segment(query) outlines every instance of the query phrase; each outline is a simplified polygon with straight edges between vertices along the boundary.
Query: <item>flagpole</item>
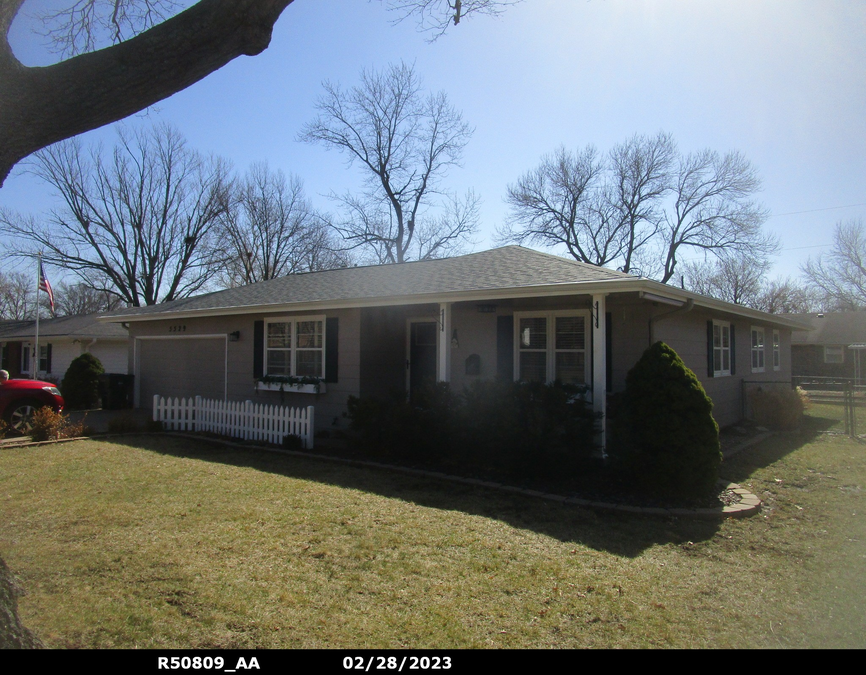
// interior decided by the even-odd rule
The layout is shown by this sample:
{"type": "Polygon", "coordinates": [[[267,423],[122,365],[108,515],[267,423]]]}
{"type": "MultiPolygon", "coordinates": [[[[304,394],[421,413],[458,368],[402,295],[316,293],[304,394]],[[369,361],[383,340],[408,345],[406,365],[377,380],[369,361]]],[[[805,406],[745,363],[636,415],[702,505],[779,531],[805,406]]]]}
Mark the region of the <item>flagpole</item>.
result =
{"type": "Polygon", "coordinates": [[[37,379],[38,375],[39,347],[39,296],[41,277],[41,251],[39,252],[37,263],[37,281],[36,304],[35,313],[36,311],[35,336],[35,347],[33,357],[31,363],[31,373],[32,379],[37,379]]]}

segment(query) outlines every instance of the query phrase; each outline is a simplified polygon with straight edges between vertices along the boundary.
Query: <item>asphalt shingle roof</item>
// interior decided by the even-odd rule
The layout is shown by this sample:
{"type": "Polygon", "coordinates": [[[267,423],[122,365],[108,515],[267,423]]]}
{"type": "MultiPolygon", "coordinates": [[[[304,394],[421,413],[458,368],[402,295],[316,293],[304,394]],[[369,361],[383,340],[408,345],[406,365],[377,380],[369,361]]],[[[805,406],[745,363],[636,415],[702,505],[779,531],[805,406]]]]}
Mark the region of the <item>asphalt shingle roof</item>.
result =
{"type": "Polygon", "coordinates": [[[866,312],[857,311],[855,312],[834,312],[821,315],[815,314],[792,314],[786,316],[798,319],[813,326],[813,331],[792,331],[792,344],[811,344],[846,345],[866,342],[866,312]]]}
{"type": "MultiPolygon", "coordinates": [[[[39,320],[39,337],[62,337],[83,338],[124,339],[128,337],[128,331],[119,324],[106,323],[98,320],[99,314],[77,315],[39,320]]],[[[28,339],[35,335],[35,320],[26,321],[8,321],[0,322],[0,340],[28,339]]]]}
{"type": "Polygon", "coordinates": [[[259,283],[146,307],[115,311],[110,316],[118,317],[180,312],[202,311],[324,301],[331,302],[378,299],[501,289],[511,289],[593,281],[638,279],[630,275],[518,246],[505,247],[451,258],[386,265],[344,268],[318,272],[291,275],[259,283]]]}

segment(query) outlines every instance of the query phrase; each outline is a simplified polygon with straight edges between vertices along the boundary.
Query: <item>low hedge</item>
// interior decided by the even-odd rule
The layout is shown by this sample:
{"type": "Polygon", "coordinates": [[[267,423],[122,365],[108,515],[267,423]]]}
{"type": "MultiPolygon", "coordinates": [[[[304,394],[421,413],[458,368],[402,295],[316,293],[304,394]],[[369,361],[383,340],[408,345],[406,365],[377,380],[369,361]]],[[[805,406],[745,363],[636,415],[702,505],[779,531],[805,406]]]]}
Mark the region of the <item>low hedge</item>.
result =
{"type": "Polygon", "coordinates": [[[581,397],[582,389],[561,384],[479,382],[457,394],[445,383],[431,384],[421,389],[410,404],[402,392],[385,399],[349,397],[348,414],[359,447],[367,454],[393,460],[507,477],[511,479],[559,479],[593,457],[597,417],[581,397]]]}

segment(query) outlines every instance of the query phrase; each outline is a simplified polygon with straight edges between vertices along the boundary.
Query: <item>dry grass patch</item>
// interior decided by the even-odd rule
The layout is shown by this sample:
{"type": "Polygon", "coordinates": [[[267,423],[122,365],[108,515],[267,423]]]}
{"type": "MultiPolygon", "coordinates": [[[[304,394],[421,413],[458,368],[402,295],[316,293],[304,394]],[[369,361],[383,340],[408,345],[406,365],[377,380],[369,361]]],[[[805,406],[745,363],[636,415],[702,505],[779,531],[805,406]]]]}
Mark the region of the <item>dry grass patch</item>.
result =
{"type": "Polygon", "coordinates": [[[114,443],[93,441],[0,452],[0,553],[29,593],[19,601],[22,620],[50,647],[409,647],[413,648],[708,647],[811,645],[814,606],[801,592],[844,537],[839,504],[861,503],[861,493],[841,491],[827,476],[840,462],[863,484],[862,446],[837,439],[810,441],[793,436],[766,443],[722,473],[752,485],[770,504],[763,517],[717,523],[604,514],[491,491],[255,451],[230,450],[209,443],[159,436],[114,443]],[[792,484],[811,476],[805,489],[792,484]]]}

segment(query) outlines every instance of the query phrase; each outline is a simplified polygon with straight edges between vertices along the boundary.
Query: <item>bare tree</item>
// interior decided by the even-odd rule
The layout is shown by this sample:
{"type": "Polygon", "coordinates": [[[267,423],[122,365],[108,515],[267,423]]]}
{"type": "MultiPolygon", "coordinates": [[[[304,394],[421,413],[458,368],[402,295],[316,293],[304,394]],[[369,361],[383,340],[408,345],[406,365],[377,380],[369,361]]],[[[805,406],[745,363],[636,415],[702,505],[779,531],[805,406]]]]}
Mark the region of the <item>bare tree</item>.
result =
{"type": "Polygon", "coordinates": [[[0,319],[11,320],[27,320],[35,318],[36,282],[34,275],[18,272],[0,273],[0,319]]]}
{"type": "Polygon", "coordinates": [[[765,283],[752,306],[756,309],[773,314],[806,313],[824,311],[829,311],[830,307],[827,306],[821,293],[815,293],[815,290],[793,280],[787,279],[779,279],[765,283]]]}
{"type": "Polygon", "coordinates": [[[563,245],[574,258],[582,262],[603,266],[621,257],[624,239],[620,223],[602,184],[605,167],[594,146],[588,146],[579,153],[573,153],[561,147],[551,155],[544,156],[539,167],[527,173],[508,189],[507,202],[512,206],[512,215],[497,235],[503,240],[544,245],[563,245]]]}
{"type": "Polygon", "coordinates": [[[212,228],[227,206],[225,163],[206,159],[187,147],[183,138],[169,126],[158,126],[147,132],[130,133],[120,129],[118,144],[108,157],[99,147],[87,154],[75,140],[57,144],[37,154],[31,170],[56,189],[62,199],[63,209],[52,212],[45,222],[5,211],[0,212],[0,231],[12,238],[14,255],[32,258],[37,250],[42,250],[44,261],[72,272],[87,286],[116,296],[129,306],[149,305],[184,297],[201,290],[212,276],[212,228]]]}
{"type": "Polygon", "coordinates": [[[389,9],[398,14],[397,23],[412,16],[417,16],[419,29],[431,33],[433,41],[444,34],[452,22],[455,26],[464,18],[472,14],[480,14],[497,15],[504,11],[504,6],[516,4],[521,0],[393,0],[389,3],[389,9]]]}
{"type": "Polygon", "coordinates": [[[709,259],[699,262],[694,261],[682,263],[681,279],[683,287],[698,293],[773,314],[790,313],[804,313],[826,310],[827,306],[821,293],[789,278],[769,280],[766,275],[772,265],[766,257],[755,257],[739,252],[709,259]]]}
{"type": "Polygon", "coordinates": [[[702,261],[695,261],[681,264],[683,268],[682,277],[684,287],[695,292],[736,304],[754,307],[764,288],[766,274],[772,264],[765,258],[759,259],[749,256],[735,253],[702,261]]]}
{"type": "Polygon", "coordinates": [[[661,231],[664,265],[661,281],[666,283],[675,275],[680,249],[703,251],[716,254],[733,253],[744,253],[754,258],[771,254],[778,249],[778,242],[760,229],[767,216],[767,210],[752,200],[752,196],[760,189],[761,183],[754,168],[740,153],[732,152],[721,156],[715,151],[705,150],[681,158],[675,179],[675,201],[672,209],[667,209],[661,231]]]}
{"type": "Polygon", "coordinates": [[[55,303],[55,311],[58,316],[66,316],[106,312],[122,307],[123,303],[119,297],[104,290],[98,290],[83,283],[76,283],[70,284],[62,281],[53,288],[55,303]]]}
{"type": "Polygon", "coordinates": [[[670,134],[659,132],[655,137],[636,135],[613,148],[610,154],[610,168],[611,172],[609,192],[607,199],[618,215],[618,227],[624,237],[621,270],[630,273],[637,260],[641,259],[644,247],[654,240],[659,231],[660,223],[663,217],[661,200],[670,189],[671,168],[676,160],[677,152],[676,144],[670,134]]]}
{"type": "Polygon", "coordinates": [[[550,246],[563,245],[575,259],[595,265],[617,265],[622,271],[635,272],[667,282],[674,277],[682,251],[699,251],[719,256],[744,253],[760,259],[777,250],[777,241],[760,230],[767,212],[751,199],[761,184],[752,166],[738,153],[719,154],[709,150],[681,157],[670,134],[660,133],[655,136],[634,136],[615,148],[602,160],[591,146],[576,156],[563,149],[543,159],[539,168],[524,175],[515,186],[510,186],[507,199],[513,209],[506,228],[498,233],[501,241],[533,242],[550,246]]]}
{"type": "Polygon", "coordinates": [[[244,179],[236,184],[232,190],[231,205],[220,218],[219,233],[221,269],[218,274],[220,286],[232,287],[266,280],[298,272],[312,271],[348,265],[348,256],[337,251],[328,228],[304,195],[302,181],[294,176],[287,177],[280,171],[272,172],[264,162],[252,166],[244,179]]]}
{"type": "Polygon", "coordinates": [[[360,85],[347,90],[325,82],[325,94],[318,102],[319,117],[305,126],[299,139],[345,153],[350,166],[357,163],[365,174],[365,188],[360,195],[333,196],[344,208],[345,218],[333,224],[352,248],[364,250],[368,257],[378,262],[392,262],[439,257],[455,252],[471,236],[477,225],[477,200],[471,192],[461,199],[442,191],[440,184],[450,168],[458,164],[472,131],[442,93],[424,95],[412,66],[402,63],[389,67],[385,72],[363,71],[360,85]]]}
{"type": "Polygon", "coordinates": [[[837,309],[845,311],[866,307],[866,233],[862,219],[838,223],[835,228],[833,246],[829,253],[818,256],[815,260],[809,259],[802,269],[804,275],[812,285],[824,293],[837,309]]]}
{"type": "MultiPolygon", "coordinates": [[[[25,0],[0,0],[0,78],[3,94],[0,98],[0,187],[15,163],[32,153],[51,144],[119,120],[144,109],[194,84],[239,56],[259,54],[268,47],[275,22],[293,0],[200,0],[184,11],[166,18],[176,5],[170,0],[67,0],[66,6],[49,17],[48,32],[64,54],[79,54],[48,67],[28,68],[16,60],[6,36],[25,0]],[[107,34],[116,44],[90,53],[102,34],[107,34]]],[[[404,15],[415,15],[422,27],[430,23],[446,26],[473,13],[489,13],[499,3],[495,0],[456,0],[453,4],[439,0],[389,0],[388,4],[404,15]]]]}

